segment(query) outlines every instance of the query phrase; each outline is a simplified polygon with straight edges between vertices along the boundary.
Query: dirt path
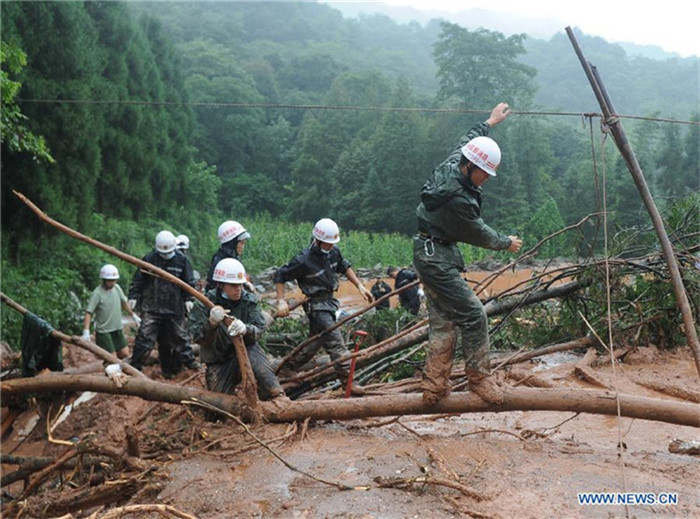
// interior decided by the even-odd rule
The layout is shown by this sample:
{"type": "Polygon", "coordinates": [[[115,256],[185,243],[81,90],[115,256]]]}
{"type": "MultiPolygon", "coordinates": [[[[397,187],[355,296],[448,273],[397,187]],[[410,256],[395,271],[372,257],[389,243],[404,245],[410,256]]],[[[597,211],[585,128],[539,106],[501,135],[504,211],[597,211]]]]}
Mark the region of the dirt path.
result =
{"type": "MultiPolygon", "coordinates": [[[[252,440],[237,425],[206,422],[199,412],[189,413],[178,405],[150,403],[133,398],[99,395],[77,408],[53,431],[54,438],[65,440],[93,435],[108,445],[123,447],[126,425],[136,426],[143,458],[159,469],[148,493],[141,493],[129,503],[164,503],[202,519],[227,519],[237,517],[363,518],[452,517],[535,518],[548,517],[700,517],[699,457],[668,453],[668,443],[675,438],[700,440],[699,429],[625,418],[550,412],[481,413],[439,417],[407,416],[398,421],[376,420],[311,423],[302,439],[303,424],[258,426],[251,431],[261,438],[272,441],[272,448],[292,466],[323,480],[353,487],[366,485],[367,490],[342,490],[313,480],[286,467],[265,450],[252,447],[252,440]],[[577,500],[577,492],[677,493],[679,504],[672,506],[581,506],[577,500]],[[402,488],[380,488],[376,478],[410,480],[428,477],[430,482],[415,482],[402,488]],[[619,438],[624,447],[620,457],[619,438]]],[[[626,392],[659,398],[673,398],[635,384],[636,376],[664,380],[700,392],[689,350],[662,354],[646,347],[628,357],[613,376],[609,365],[595,368],[596,376],[626,392]]],[[[20,442],[11,434],[3,440],[3,453],[55,457],[66,450],[66,446],[46,443],[45,422],[40,421],[29,437],[20,442]]],[[[568,387],[592,387],[559,369],[538,371],[568,387]]],[[[22,491],[20,481],[3,489],[14,495],[22,491]]],[[[200,373],[186,384],[202,387],[204,378],[200,373]]],[[[182,383],[192,374],[182,373],[173,383],[182,383]]],[[[545,364],[528,364],[525,369],[537,369],[545,364]]],[[[4,474],[15,467],[3,466],[4,474]]]]}

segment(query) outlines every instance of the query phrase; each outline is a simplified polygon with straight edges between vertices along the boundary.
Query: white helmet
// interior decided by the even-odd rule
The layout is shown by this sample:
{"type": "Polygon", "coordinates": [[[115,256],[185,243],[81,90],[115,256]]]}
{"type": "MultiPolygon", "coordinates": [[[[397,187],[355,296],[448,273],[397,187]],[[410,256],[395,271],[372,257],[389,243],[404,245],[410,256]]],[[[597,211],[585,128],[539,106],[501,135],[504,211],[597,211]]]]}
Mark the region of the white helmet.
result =
{"type": "Polygon", "coordinates": [[[105,264],[100,270],[100,279],[109,280],[114,280],[119,279],[119,273],[117,267],[111,264],[105,264]]]}
{"type": "Polygon", "coordinates": [[[501,160],[501,152],[497,143],[492,138],[481,136],[471,140],[464,146],[461,149],[462,154],[471,162],[476,166],[491,176],[496,176],[496,171],[501,160]]]}
{"type": "Polygon", "coordinates": [[[190,241],[187,235],[181,234],[176,237],[176,240],[177,248],[181,250],[185,250],[189,249],[190,241]]]}
{"type": "Polygon", "coordinates": [[[217,234],[220,244],[223,244],[238,238],[239,241],[249,239],[250,235],[244,227],[239,223],[235,221],[226,221],[219,226],[217,234]]]}
{"type": "Polygon", "coordinates": [[[155,242],[155,246],[156,250],[160,253],[167,254],[175,250],[176,246],[176,239],[172,232],[165,230],[163,230],[156,235],[155,242]]]}
{"type": "Polygon", "coordinates": [[[338,225],[331,219],[327,218],[323,218],[316,223],[312,233],[313,237],[319,241],[327,243],[337,243],[340,241],[338,225]]]}
{"type": "Polygon", "coordinates": [[[246,281],[246,276],[245,269],[241,262],[232,258],[226,258],[217,263],[213,273],[213,280],[219,282],[234,284],[244,284],[246,281]]]}

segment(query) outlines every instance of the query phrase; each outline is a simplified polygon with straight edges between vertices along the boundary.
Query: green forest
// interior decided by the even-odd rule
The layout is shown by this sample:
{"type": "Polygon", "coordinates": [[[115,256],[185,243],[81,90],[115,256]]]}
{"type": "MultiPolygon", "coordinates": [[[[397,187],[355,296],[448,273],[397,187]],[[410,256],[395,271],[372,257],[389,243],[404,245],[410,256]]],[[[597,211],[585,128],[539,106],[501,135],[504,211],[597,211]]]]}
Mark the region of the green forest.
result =
{"type": "MultiPolygon", "coordinates": [[[[204,272],[217,246],[216,229],[224,219],[243,222],[253,236],[243,259],[251,273],[282,264],[307,243],[312,222],[322,217],[334,218],[345,235],[356,236],[357,267],[410,262],[409,238],[415,231],[415,214],[420,188],[433,168],[448,156],[461,135],[503,100],[516,112],[492,133],[504,152],[499,174],[485,189],[483,218],[502,233],[523,235],[525,247],[602,209],[603,192],[613,232],[650,225],[634,183],[610,138],[601,132],[600,118],[581,115],[600,111],[569,39],[562,33],[547,41],[482,29],[471,31],[444,20],[401,25],[380,14],[347,20],[330,5],[312,3],[120,2],[2,2],[2,291],[69,334],[78,330],[81,310],[104,262],[116,263],[122,273],[121,286],[128,286],[134,268],[41,223],[12,192],[20,191],[57,221],[139,258],[152,247],[155,234],[163,228],[190,236],[194,268],[204,272]]],[[[627,56],[621,47],[575,32],[588,59],[597,66],[620,115],[633,116],[622,120],[660,210],[669,211],[679,202],[697,206],[700,189],[699,58],[656,60],[627,56]]],[[[599,227],[593,224],[540,250],[541,257],[590,255],[599,227]]],[[[2,311],[2,339],[18,331],[17,317],[2,311]]],[[[465,251],[469,259],[484,258],[483,253],[465,251]]]]}

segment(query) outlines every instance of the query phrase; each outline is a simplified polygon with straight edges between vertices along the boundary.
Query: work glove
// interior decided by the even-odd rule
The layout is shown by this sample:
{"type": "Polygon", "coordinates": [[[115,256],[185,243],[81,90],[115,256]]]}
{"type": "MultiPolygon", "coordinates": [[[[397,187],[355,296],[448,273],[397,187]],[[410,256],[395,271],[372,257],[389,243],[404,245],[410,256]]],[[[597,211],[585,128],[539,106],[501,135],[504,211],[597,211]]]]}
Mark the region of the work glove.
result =
{"type": "Polygon", "coordinates": [[[90,340],[90,331],[86,329],[84,329],[82,334],[81,339],[89,342],[90,340]]]}
{"type": "Polygon", "coordinates": [[[209,321],[212,327],[216,327],[224,321],[225,317],[229,314],[229,310],[225,310],[222,306],[218,305],[212,307],[209,314],[209,321]]]}
{"type": "Polygon", "coordinates": [[[422,299],[425,298],[425,293],[423,289],[421,288],[420,287],[417,291],[418,296],[422,299]]]}
{"type": "Polygon", "coordinates": [[[119,389],[129,380],[129,376],[122,372],[120,364],[111,364],[105,367],[105,373],[113,382],[119,389]]]}
{"type": "Polygon", "coordinates": [[[358,287],[358,289],[363,298],[369,303],[373,303],[374,299],[372,295],[364,286],[360,284],[358,287]]]}
{"type": "Polygon", "coordinates": [[[235,317],[228,327],[227,331],[230,336],[234,337],[240,335],[244,335],[246,332],[246,325],[240,320],[235,317]]]}
{"type": "Polygon", "coordinates": [[[185,305],[187,313],[190,313],[194,305],[194,301],[193,301],[190,300],[185,302],[185,305]]]}
{"type": "Polygon", "coordinates": [[[136,299],[129,299],[128,302],[129,307],[133,310],[136,307],[137,301],[136,299]]]}
{"type": "Polygon", "coordinates": [[[277,301],[277,309],[276,316],[279,317],[285,317],[289,315],[290,313],[289,307],[286,300],[282,299],[281,299],[277,301]]]}
{"type": "Polygon", "coordinates": [[[134,314],[133,313],[132,318],[133,320],[136,325],[140,327],[142,320],[138,315],[134,314]]]}

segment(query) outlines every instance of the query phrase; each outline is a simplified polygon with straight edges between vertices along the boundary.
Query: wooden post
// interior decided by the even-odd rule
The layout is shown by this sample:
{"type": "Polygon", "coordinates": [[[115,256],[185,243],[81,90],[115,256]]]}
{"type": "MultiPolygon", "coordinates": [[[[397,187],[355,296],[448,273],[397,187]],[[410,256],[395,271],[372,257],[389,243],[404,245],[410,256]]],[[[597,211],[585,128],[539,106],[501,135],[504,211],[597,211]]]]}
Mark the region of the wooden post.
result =
{"type": "Polygon", "coordinates": [[[570,27],[566,27],[566,31],[587,76],[602,110],[605,124],[610,128],[613,139],[627,165],[645,206],[650,216],[668,266],[677,304],[682,315],[684,326],[684,332],[695,359],[696,369],[700,377],[700,345],[687,293],[681,277],[677,261],[672,246],[665,229],[663,221],[650,192],[643,173],[625,133],[619,118],[615,113],[609,96],[595,68],[586,60],[570,27]]]}

